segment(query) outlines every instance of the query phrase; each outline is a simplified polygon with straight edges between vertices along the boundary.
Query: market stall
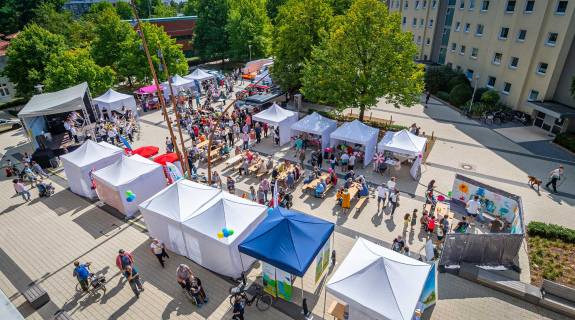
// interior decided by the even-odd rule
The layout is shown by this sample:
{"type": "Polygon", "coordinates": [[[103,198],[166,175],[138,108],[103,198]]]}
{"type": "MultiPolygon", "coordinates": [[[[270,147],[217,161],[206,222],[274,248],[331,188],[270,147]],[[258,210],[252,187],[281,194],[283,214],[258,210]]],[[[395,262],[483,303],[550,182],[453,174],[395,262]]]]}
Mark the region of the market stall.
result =
{"type": "MultiPolygon", "coordinates": [[[[191,89],[193,86],[195,90],[195,85],[193,80],[183,78],[176,74],[176,75],[172,77],[171,84],[174,95],[177,96],[181,92],[185,92],[191,89]]],[[[171,97],[171,92],[169,88],[169,82],[167,81],[162,83],[161,82],[161,86],[165,88],[164,93],[165,98],[168,99],[171,97]]]]}
{"type": "Polygon", "coordinates": [[[190,80],[194,82],[195,88],[200,95],[202,92],[201,86],[201,82],[204,81],[211,79],[215,79],[217,77],[212,74],[208,73],[203,70],[199,68],[193,72],[183,77],[185,79],[190,80]]]}
{"type": "Polygon", "coordinates": [[[91,140],[87,140],[77,149],[71,153],[60,156],[70,189],[75,193],[85,197],[91,198],[96,195],[92,177],[92,172],[105,168],[119,160],[125,152],[121,149],[105,142],[96,143],[91,140]]]}
{"type": "Polygon", "coordinates": [[[177,153],[167,153],[162,155],[155,157],[153,161],[163,166],[164,172],[170,183],[173,183],[182,178],[183,178],[183,174],[184,170],[182,170],[182,165],[178,158],[177,153]]]}
{"type": "Polygon", "coordinates": [[[98,195],[101,201],[117,209],[124,214],[129,217],[138,211],[138,204],[142,203],[166,187],[167,183],[162,166],[138,155],[129,156],[123,156],[115,163],[105,168],[96,171],[92,174],[98,195]],[[128,193],[133,194],[134,198],[126,194],[128,193]]]}
{"type": "Polygon", "coordinates": [[[120,111],[124,106],[127,110],[131,110],[134,115],[137,115],[137,106],[136,101],[133,95],[123,94],[116,91],[110,88],[105,94],[92,100],[96,105],[101,114],[104,107],[108,110],[110,116],[112,111],[120,111]]]}
{"type": "Polygon", "coordinates": [[[426,137],[419,137],[411,133],[404,129],[404,130],[397,132],[388,131],[386,134],[378,144],[378,152],[384,154],[386,157],[386,163],[390,164],[398,170],[400,169],[402,163],[406,161],[413,164],[410,170],[411,175],[416,180],[418,172],[424,154],[427,141],[426,137]]]}
{"type": "Polygon", "coordinates": [[[154,146],[144,146],[146,147],[141,147],[137,149],[133,150],[126,148],[124,148],[128,156],[137,155],[139,155],[145,158],[149,158],[158,154],[159,148],[154,146]]]}
{"type": "Polygon", "coordinates": [[[223,275],[236,278],[241,275],[242,270],[249,268],[255,259],[245,255],[240,256],[238,245],[251,233],[266,216],[267,207],[213,188],[185,180],[181,180],[166,188],[140,205],[140,209],[148,228],[150,236],[163,239],[168,249],[185,256],[207,269],[223,275]]]}
{"type": "Polygon", "coordinates": [[[290,142],[291,137],[290,133],[291,129],[291,125],[298,121],[298,114],[294,112],[284,109],[274,103],[271,107],[252,116],[252,121],[257,121],[266,123],[270,126],[279,127],[280,134],[280,146],[286,143],[290,142]]]}
{"type": "Polygon", "coordinates": [[[322,116],[315,112],[297,122],[291,125],[291,133],[292,139],[304,132],[308,132],[308,139],[313,144],[317,144],[321,151],[329,147],[330,138],[330,134],[337,129],[337,120],[333,120],[322,116]]]}
{"type": "MultiPolygon", "coordinates": [[[[143,87],[133,92],[137,95],[143,110],[146,111],[149,109],[158,109],[161,107],[159,99],[160,96],[158,94],[156,85],[152,85],[143,87]]],[[[162,86],[160,86],[160,90],[166,89],[162,86]]]]}
{"type": "Polygon", "coordinates": [[[354,146],[350,146],[346,149],[352,148],[356,152],[360,153],[361,157],[363,157],[363,167],[366,167],[372,160],[375,153],[379,131],[380,130],[368,126],[356,119],[351,122],[347,122],[330,134],[330,146],[333,147],[341,144],[345,146],[347,142],[355,144],[354,146]]]}
{"type": "Polygon", "coordinates": [[[424,308],[433,305],[437,299],[436,286],[435,266],[406,256],[359,237],[350,252],[326,285],[326,291],[349,306],[349,320],[357,320],[396,319],[411,320],[414,315],[420,314],[424,308]]]}

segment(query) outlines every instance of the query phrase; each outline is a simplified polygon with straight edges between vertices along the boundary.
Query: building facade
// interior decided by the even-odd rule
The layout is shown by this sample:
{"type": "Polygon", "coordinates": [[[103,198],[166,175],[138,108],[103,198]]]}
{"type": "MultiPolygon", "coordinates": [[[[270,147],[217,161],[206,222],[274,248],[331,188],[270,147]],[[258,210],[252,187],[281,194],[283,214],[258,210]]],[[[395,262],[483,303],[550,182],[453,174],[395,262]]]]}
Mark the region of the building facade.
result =
{"type": "MultiPolygon", "coordinates": [[[[11,82],[9,78],[0,76],[0,103],[9,101],[16,98],[15,84],[11,82]]],[[[11,35],[5,36],[2,34],[0,34],[0,73],[4,69],[7,63],[8,57],[4,54],[10,44],[11,40],[17,37],[18,33],[16,33],[11,35]]]]}
{"type": "MultiPolygon", "coordinates": [[[[141,19],[142,22],[148,22],[155,25],[163,27],[165,32],[172,38],[174,38],[178,44],[182,44],[182,50],[186,58],[194,57],[193,47],[190,43],[193,37],[193,29],[198,16],[180,16],[178,17],[159,18],[145,19],[141,19]]],[[[136,23],[132,21],[128,21],[135,29],[136,23]]]]}
{"type": "Polygon", "coordinates": [[[404,30],[414,32],[414,42],[422,41],[419,59],[448,65],[464,73],[471,81],[472,86],[487,87],[500,93],[502,102],[513,108],[532,115],[534,125],[552,134],[575,131],[575,102],[569,91],[571,79],[575,74],[575,44],[573,40],[575,35],[575,1],[547,0],[455,0],[437,1],[391,0],[387,3],[391,12],[400,11],[404,30]]]}

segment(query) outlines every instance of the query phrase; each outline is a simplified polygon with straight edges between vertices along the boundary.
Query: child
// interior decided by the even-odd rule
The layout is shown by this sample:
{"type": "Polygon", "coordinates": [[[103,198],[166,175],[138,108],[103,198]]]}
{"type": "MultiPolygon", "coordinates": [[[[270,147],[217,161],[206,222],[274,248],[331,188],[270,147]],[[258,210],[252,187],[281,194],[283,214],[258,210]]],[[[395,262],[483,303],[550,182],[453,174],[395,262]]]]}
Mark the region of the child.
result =
{"type": "Polygon", "coordinates": [[[437,241],[435,244],[436,247],[439,247],[439,244],[443,242],[444,236],[444,225],[443,223],[445,219],[441,219],[438,229],[437,236],[438,240],[437,241]]]}
{"type": "Polygon", "coordinates": [[[416,209],[415,208],[412,214],[411,221],[411,227],[410,232],[414,232],[414,227],[416,226],[417,220],[417,214],[418,210],[416,209]]]}
{"type": "Polygon", "coordinates": [[[435,216],[433,215],[431,215],[428,221],[427,228],[427,232],[428,236],[432,236],[431,235],[435,227],[435,216]]]}
{"type": "Polygon", "coordinates": [[[250,186],[250,191],[253,203],[254,202],[257,200],[256,197],[256,192],[254,186],[250,186]]]}
{"type": "MultiPolygon", "coordinates": [[[[404,234],[406,232],[408,227],[411,220],[411,215],[408,213],[406,213],[404,217],[404,225],[403,230],[404,234]]],[[[412,232],[413,230],[413,226],[411,230],[412,232]]]]}

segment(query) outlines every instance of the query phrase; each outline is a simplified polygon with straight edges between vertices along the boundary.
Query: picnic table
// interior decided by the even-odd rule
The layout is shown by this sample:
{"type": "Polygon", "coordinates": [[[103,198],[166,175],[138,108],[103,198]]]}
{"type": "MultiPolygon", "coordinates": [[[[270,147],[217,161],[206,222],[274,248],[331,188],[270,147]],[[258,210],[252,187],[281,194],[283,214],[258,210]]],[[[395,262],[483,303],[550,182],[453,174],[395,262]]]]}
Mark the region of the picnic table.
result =
{"type": "Polygon", "coordinates": [[[285,167],[287,168],[277,176],[277,180],[280,181],[284,180],[288,175],[291,172],[295,169],[295,165],[291,163],[289,167],[285,167]]]}
{"type": "Polygon", "coordinates": [[[328,310],[328,314],[332,315],[335,319],[345,320],[345,308],[346,306],[336,301],[333,301],[328,310]]]}
{"type": "Polygon", "coordinates": [[[426,204],[424,210],[428,212],[430,214],[434,214],[436,218],[436,226],[433,232],[437,233],[439,222],[441,218],[439,216],[443,217],[444,218],[448,221],[450,226],[451,226],[453,221],[454,215],[454,213],[450,211],[450,207],[449,204],[439,202],[436,204],[435,211],[431,213],[431,206],[430,204],[426,204]]]}
{"type": "Polygon", "coordinates": [[[320,183],[320,179],[327,179],[327,176],[328,178],[330,174],[328,172],[324,172],[320,174],[320,176],[309,183],[303,186],[302,189],[306,191],[307,194],[307,190],[311,189],[313,191],[315,190],[316,186],[320,183]]]}
{"type": "Polygon", "coordinates": [[[260,160],[259,160],[253,164],[248,168],[248,172],[257,172],[259,168],[259,166],[262,162],[261,158],[260,160]]]}
{"type": "Polygon", "coordinates": [[[225,161],[225,165],[228,167],[237,163],[238,162],[240,162],[242,160],[243,154],[239,154],[229,158],[225,161]]]}
{"type": "Polygon", "coordinates": [[[197,144],[196,145],[197,148],[200,149],[208,145],[209,144],[209,140],[207,139],[197,144]]]}

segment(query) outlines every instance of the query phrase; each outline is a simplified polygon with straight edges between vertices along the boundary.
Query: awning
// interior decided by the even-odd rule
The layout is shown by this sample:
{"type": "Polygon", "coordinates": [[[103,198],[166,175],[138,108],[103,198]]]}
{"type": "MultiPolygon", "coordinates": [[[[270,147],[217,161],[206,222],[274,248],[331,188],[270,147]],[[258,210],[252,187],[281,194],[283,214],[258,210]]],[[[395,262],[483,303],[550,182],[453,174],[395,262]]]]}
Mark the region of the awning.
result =
{"type": "Polygon", "coordinates": [[[84,103],[83,98],[88,89],[88,82],[84,82],[80,84],[60,91],[42,94],[38,95],[34,95],[30,101],[26,105],[18,114],[18,118],[23,118],[36,116],[40,116],[58,113],[69,112],[82,109],[84,108],[84,103]]]}
{"type": "Polygon", "coordinates": [[[545,113],[556,118],[565,119],[575,118],[575,108],[570,106],[565,105],[558,102],[552,101],[542,101],[544,102],[536,101],[527,101],[523,104],[528,107],[545,113]]]}

